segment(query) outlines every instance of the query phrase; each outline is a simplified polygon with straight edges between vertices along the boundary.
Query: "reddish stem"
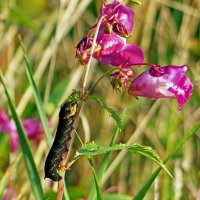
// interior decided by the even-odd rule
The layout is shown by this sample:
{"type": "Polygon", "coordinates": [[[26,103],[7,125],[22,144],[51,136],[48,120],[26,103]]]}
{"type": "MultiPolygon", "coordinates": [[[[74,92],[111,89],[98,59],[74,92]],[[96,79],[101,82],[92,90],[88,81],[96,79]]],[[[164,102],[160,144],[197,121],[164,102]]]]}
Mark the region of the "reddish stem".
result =
{"type": "Polygon", "coordinates": [[[56,200],[62,200],[64,188],[64,179],[61,179],[58,183],[58,189],[56,197],[56,200]]]}

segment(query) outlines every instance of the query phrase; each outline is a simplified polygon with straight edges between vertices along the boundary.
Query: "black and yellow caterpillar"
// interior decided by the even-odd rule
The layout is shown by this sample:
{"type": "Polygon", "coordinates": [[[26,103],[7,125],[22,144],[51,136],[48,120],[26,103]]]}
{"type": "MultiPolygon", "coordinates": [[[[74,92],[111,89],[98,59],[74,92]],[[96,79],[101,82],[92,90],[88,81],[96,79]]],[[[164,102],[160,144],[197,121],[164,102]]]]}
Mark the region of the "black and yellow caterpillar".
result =
{"type": "Polygon", "coordinates": [[[59,181],[63,178],[58,173],[58,167],[62,159],[62,155],[69,150],[67,146],[67,141],[68,143],[71,139],[71,134],[74,129],[73,125],[75,117],[77,113],[78,109],[78,101],[74,98],[70,98],[66,100],[66,101],[61,107],[59,114],[59,120],[55,137],[53,144],[49,152],[45,162],[45,168],[44,166],[45,174],[45,178],[49,178],[54,181],[59,181]]]}

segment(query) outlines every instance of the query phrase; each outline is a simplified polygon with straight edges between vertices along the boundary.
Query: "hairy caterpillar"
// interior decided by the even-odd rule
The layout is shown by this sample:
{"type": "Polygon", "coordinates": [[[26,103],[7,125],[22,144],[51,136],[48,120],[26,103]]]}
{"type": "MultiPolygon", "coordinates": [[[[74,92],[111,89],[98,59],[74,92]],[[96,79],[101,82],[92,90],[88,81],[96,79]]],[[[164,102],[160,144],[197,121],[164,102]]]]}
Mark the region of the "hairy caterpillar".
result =
{"type": "Polygon", "coordinates": [[[78,108],[78,104],[76,100],[75,99],[71,99],[69,98],[61,107],[59,114],[59,120],[55,138],[52,146],[46,159],[45,164],[44,171],[45,169],[45,178],[49,178],[53,180],[54,181],[59,181],[63,178],[58,173],[57,169],[62,159],[62,155],[69,150],[67,147],[67,142],[71,140],[71,133],[74,129],[73,125],[75,117],[77,113],[78,108]]]}

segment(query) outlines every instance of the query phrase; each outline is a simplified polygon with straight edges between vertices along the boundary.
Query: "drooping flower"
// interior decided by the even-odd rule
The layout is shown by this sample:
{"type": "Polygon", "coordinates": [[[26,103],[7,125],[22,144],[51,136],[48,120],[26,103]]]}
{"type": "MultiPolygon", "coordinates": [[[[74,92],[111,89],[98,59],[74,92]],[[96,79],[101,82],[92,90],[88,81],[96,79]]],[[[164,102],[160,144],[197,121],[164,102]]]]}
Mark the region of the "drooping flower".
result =
{"type": "Polygon", "coordinates": [[[142,96],[150,98],[176,98],[179,104],[179,110],[181,110],[183,105],[190,97],[192,92],[193,86],[193,85],[190,80],[185,74],[186,70],[187,72],[187,68],[184,64],[184,66],[167,66],[163,67],[157,66],[152,67],[147,71],[146,71],[134,79],[129,87],[128,93],[134,96],[142,96]]]}
{"type": "MultiPolygon", "coordinates": [[[[17,131],[17,129],[14,121],[8,117],[6,113],[1,109],[0,110],[0,132],[5,132],[9,133],[10,137],[11,147],[11,149],[14,153],[17,149],[19,144],[19,137],[17,131]]],[[[29,139],[35,139],[37,142],[43,134],[43,131],[39,120],[35,118],[31,118],[29,119],[22,119],[22,123],[25,129],[26,134],[29,139]]]]}

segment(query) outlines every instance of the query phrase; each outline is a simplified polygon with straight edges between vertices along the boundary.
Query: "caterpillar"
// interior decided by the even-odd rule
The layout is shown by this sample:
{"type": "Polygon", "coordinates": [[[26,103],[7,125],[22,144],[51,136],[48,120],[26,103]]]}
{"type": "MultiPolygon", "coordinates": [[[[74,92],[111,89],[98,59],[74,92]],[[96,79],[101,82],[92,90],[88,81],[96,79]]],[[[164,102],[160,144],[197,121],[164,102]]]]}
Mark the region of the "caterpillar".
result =
{"type": "Polygon", "coordinates": [[[49,178],[54,181],[59,181],[63,178],[58,173],[58,167],[62,159],[62,155],[69,150],[67,146],[67,141],[68,143],[71,139],[71,133],[74,129],[73,125],[75,117],[77,113],[78,109],[78,104],[77,100],[69,98],[61,107],[59,114],[59,120],[55,137],[54,141],[46,159],[45,164],[44,170],[45,172],[45,178],[49,178]]]}

